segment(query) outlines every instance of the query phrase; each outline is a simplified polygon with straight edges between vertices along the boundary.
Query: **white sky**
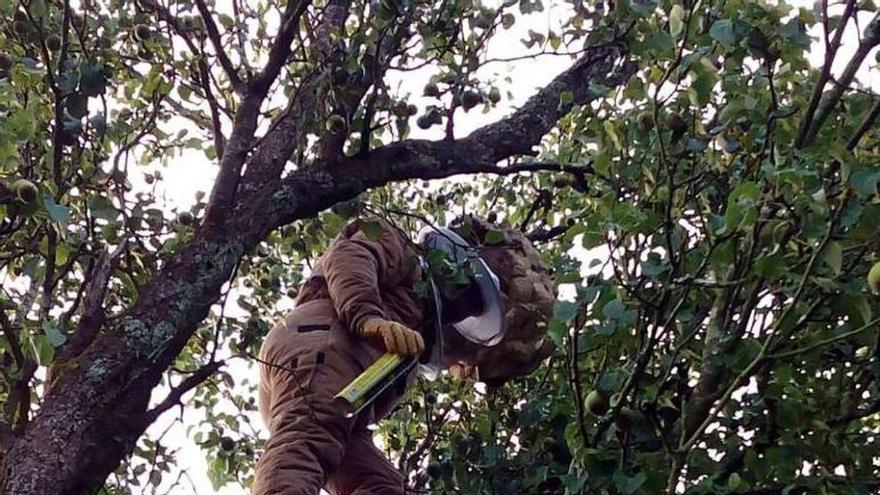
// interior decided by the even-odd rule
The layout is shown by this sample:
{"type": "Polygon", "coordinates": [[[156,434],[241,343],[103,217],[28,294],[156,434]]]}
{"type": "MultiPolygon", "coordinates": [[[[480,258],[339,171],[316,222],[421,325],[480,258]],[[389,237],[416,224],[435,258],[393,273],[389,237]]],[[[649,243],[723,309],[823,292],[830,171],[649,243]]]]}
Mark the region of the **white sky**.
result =
{"type": "MultiPolygon", "coordinates": [[[[484,68],[484,75],[496,75],[503,94],[508,90],[514,96],[512,101],[505,100],[497,107],[484,114],[477,107],[466,114],[458,114],[456,121],[456,134],[460,137],[478,127],[497,120],[534,93],[535,89],[543,86],[571,64],[567,57],[547,56],[536,59],[509,63],[496,63],[484,68]],[[502,78],[508,75],[514,84],[504,86],[502,78]]],[[[169,208],[186,208],[193,204],[196,191],[210,191],[217,168],[215,162],[207,160],[200,151],[188,151],[171,166],[161,169],[165,179],[157,183],[157,189],[169,208]]],[[[501,58],[519,56],[524,53],[524,47],[518,40],[525,38],[528,29],[546,33],[548,26],[560,26],[560,20],[567,18],[569,7],[561,2],[555,1],[545,6],[545,12],[520,19],[511,31],[503,31],[493,41],[489,50],[489,58],[501,58]]],[[[179,448],[177,457],[180,468],[187,469],[198,493],[213,493],[206,475],[207,467],[203,454],[186,435],[185,427],[199,422],[200,413],[188,408],[184,413],[184,423],[173,426],[164,443],[171,448],[179,448]]],[[[410,100],[423,109],[430,101],[421,97],[422,89],[433,72],[429,67],[416,72],[392,73],[388,77],[391,89],[399,83],[403,94],[408,92],[413,96],[410,100]]],[[[872,54],[860,73],[860,80],[880,91],[880,83],[872,54]],[[873,73],[869,73],[869,65],[874,66],[873,73]]],[[[847,31],[846,42],[841,49],[834,72],[839,74],[841,67],[853,52],[856,41],[855,30],[847,31]]],[[[254,383],[258,380],[257,368],[250,369],[237,362],[226,369],[239,381],[246,376],[254,383]]],[[[174,409],[161,418],[149,431],[154,435],[160,433],[179,415],[179,409],[174,409]]],[[[422,131],[412,123],[412,138],[442,138],[441,126],[436,126],[428,131],[422,131]]],[[[816,66],[822,61],[822,43],[816,43],[811,58],[816,66]]],[[[226,495],[246,493],[237,486],[228,486],[217,492],[226,495]]],[[[133,173],[130,179],[135,187],[146,187],[138,173],[133,173]]],[[[174,493],[189,494],[194,492],[185,482],[174,493]]],[[[226,315],[244,314],[232,307],[227,308],[226,315]]],[[[793,2],[796,6],[810,6],[810,2],[799,0],[793,2]]],[[[255,415],[253,425],[262,430],[262,424],[255,415]]],[[[163,391],[157,391],[153,398],[161,400],[163,391]]],[[[863,27],[869,17],[865,16],[861,19],[863,27]]],[[[591,257],[586,253],[581,253],[583,258],[591,257]]],[[[234,298],[229,298],[231,305],[234,298]]]]}

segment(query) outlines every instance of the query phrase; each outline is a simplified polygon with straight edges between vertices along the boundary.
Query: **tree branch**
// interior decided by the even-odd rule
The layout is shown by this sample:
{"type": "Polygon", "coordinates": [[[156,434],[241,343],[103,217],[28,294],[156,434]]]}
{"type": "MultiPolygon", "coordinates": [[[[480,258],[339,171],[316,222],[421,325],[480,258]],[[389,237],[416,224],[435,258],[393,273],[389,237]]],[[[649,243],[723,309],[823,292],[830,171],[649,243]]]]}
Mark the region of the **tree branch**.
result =
{"type": "Polygon", "coordinates": [[[847,147],[848,151],[853,151],[856,147],[864,135],[873,127],[875,122],[880,115],[880,100],[878,100],[872,108],[869,114],[862,123],[858,129],[848,142],[847,147]]]}
{"type": "Polygon", "coordinates": [[[112,252],[107,251],[102,254],[90,277],[84,298],[82,312],[76,331],[71,335],[69,339],[59,351],[56,361],[61,362],[68,360],[80,354],[95,338],[105,320],[103,304],[110,278],[118,265],[120,257],[127,247],[127,242],[121,242],[112,252]]]}
{"type": "Polygon", "coordinates": [[[880,44],[880,12],[871,21],[865,29],[864,36],[861,40],[855,53],[838,79],[838,84],[833,85],[831,89],[820,100],[814,117],[806,122],[809,126],[803,138],[796,141],[796,146],[800,148],[811,145],[823,124],[840,100],[844,91],[852,82],[859,68],[870,51],[880,44]]]}
{"type": "MultiPolygon", "coordinates": [[[[855,8],[855,0],[847,0],[846,6],[843,14],[837,26],[834,37],[830,45],[827,42],[827,32],[826,33],[826,51],[824,64],[818,80],[813,90],[809,104],[803,120],[794,147],[799,148],[803,147],[811,127],[814,115],[822,95],[825,86],[830,78],[832,66],[841,42],[842,36],[846,26],[855,8]]],[[[827,19],[825,19],[824,25],[827,30],[827,19]]],[[[825,11],[827,15],[827,7],[825,11]]]]}
{"type": "Polygon", "coordinates": [[[185,394],[205,381],[218,370],[225,365],[225,361],[222,360],[218,361],[212,361],[198,369],[188,376],[177,386],[171,390],[166,398],[155,407],[144,414],[142,421],[145,427],[153,422],[166,411],[179,404],[181,399],[185,394]]]}
{"type": "MultiPolygon", "coordinates": [[[[463,139],[448,141],[407,140],[381,147],[366,155],[349,158],[331,168],[319,161],[311,167],[293,172],[282,181],[279,189],[261,188],[262,201],[257,197],[239,207],[247,211],[235,215],[240,218],[259,218],[265,220],[265,232],[300,218],[313,215],[328,206],[355,196],[364,190],[407,179],[438,179],[460,174],[483,173],[499,173],[508,169],[497,166],[498,161],[525,154],[533,154],[532,147],[537,145],[560,117],[573,108],[575,103],[560,105],[560,94],[570,90],[578,104],[585,104],[602,96],[589,90],[590,82],[612,88],[626,82],[636,69],[635,65],[623,62],[627,51],[621,44],[610,44],[590,49],[584,57],[531,98],[517,111],[505,119],[478,129],[463,139]],[[303,201],[304,197],[315,201],[303,201]]],[[[553,169],[557,165],[539,164],[534,169],[553,169]]],[[[581,172],[580,167],[561,166],[563,170],[581,172]]],[[[530,164],[522,164],[515,172],[532,169],[530,164]]]]}
{"type": "Polygon", "coordinates": [[[207,6],[203,0],[196,0],[195,2],[202,18],[209,38],[213,46],[220,64],[229,79],[232,86],[236,93],[241,93],[244,89],[244,85],[232,63],[224,49],[221,37],[213,17],[207,6]]]}
{"type": "Polygon", "coordinates": [[[203,228],[210,233],[226,218],[227,214],[232,208],[238,188],[242,167],[253,146],[254,135],[256,131],[260,108],[272,84],[277,77],[291,52],[291,44],[298,30],[300,18],[310,3],[306,0],[291,0],[287,5],[278,33],[272,45],[264,69],[251,80],[233,121],[233,131],[220,162],[220,169],[206,210],[203,228]]]}

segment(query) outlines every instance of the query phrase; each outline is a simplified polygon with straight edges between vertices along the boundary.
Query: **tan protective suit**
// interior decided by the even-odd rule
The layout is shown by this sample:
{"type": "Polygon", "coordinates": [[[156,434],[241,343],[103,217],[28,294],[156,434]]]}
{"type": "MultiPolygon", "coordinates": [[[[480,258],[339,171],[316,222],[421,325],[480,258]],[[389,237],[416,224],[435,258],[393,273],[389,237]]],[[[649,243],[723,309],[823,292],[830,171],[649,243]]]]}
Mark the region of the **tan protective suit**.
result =
{"type": "Polygon", "coordinates": [[[383,231],[378,240],[369,240],[356,223],[348,226],[331,245],[301,289],[296,308],[284,322],[271,330],[261,349],[260,410],[271,436],[257,465],[253,493],[257,495],[316,495],[322,487],[337,495],[395,495],[404,493],[404,479],[373,444],[367,425],[387,415],[403,392],[401,387],[389,389],[373,406],[356,418],[346,420],[344,409],[332,397],[385,352],[382,345],[361,339],[351,329],[357,328],[369,317],[380,317],[399,322],[419,331],[425,323],[424,304],[414,292],[414,285],[421,277],[417,254],[406,237],[389,224],[382,222],[383,231]]]}
{"type": "MultiPolygon", "coordinates": [[[[300,291],[297,306],[284,322],[271,330],[261,349],[260,410],[271,435],[257,467],[253,494],[262,495],[316,495],[323,486],[335,495],[396,495],[404,493],[404,479],[373,445],[367,425],[386,416],[403,393],[403,387],[392,387],[358,418],[345,419],[345,410],[332,397],[385,352],[384,345],[358,337],[356,332],[368,319],[380,318],[397,322],[417,331],[424,328],[426,304],[417,296],[415,288],[422,278],[417,252],[405,235],[386,222],[370,219],[381,223],[382,235],[376,240],[368,239],[357,222],[347,226],[322,257],[300,291]]],[[[475,368],[480,379],[492,385],[529,372],[553,351],[552,341],[544,339],[556,296],[550,275],[533,246],[519,231],[503,228],[503,241],[486,246],[481,241],[495,226],[474,218],[472,244],[480,247],[480,255],[499,278],[505,307],[506,337],[501,343],[486,349],[453,332],[444,332],[444,364],[452,371],[475,368]]]]}

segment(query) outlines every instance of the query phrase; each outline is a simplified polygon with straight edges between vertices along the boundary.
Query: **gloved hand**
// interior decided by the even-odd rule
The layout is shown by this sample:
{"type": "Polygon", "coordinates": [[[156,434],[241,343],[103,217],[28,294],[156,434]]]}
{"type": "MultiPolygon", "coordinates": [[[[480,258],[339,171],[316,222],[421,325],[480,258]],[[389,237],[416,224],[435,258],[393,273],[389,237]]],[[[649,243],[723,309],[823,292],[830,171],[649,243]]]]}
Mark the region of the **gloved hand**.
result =
{"type": "Polygon", "coordinates": [[[421,335],[417,332],[399,323],[381,318],[377,317],[373,317],[366,320],[361,326],[358,333],[361,337],[381,339],[387,351],[396,354],[406,356],[417,356],[423,352],[425,347],[424,341],[421,335]]]}

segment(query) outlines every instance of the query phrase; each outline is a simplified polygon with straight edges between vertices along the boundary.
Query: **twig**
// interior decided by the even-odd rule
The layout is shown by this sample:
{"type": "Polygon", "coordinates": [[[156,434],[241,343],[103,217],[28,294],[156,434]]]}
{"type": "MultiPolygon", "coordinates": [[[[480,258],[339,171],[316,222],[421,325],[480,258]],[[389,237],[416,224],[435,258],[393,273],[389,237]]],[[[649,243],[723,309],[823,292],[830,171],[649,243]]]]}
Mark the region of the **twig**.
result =
{"type": "Polygon", "coordinates": [[[224,49],[221,37],[213,17],[204,0],[196,0],[195,2],[204,22],[207,33],[210,40],[215,49],[216,55],[234,90],[238,93],[243,93],[244,85],[227,54],[224,49]]]}
{"type": "Polygon", "coordinates": [[[147,424],[151,424],[163,413],[169,409],[179,404],[182,396],[206,380],[215,372],[225,365],[225,361],[220,360],[210,362],[197,370],[187,377],[177,386],[173,388],[166,398],[155,407],[144,414],[143,421],[147,424]]]}
{"type": "Polygon", "coordinates": [[[841,341],[845,340],[851,337],[862,333],[880,323],[880,318],[875,318],[875,319],[856,329],[815,343],[806,347],[785,352],[768,355],[766,359],[771,360],[783,359],[810,352],[821,347],[841,341]]]}
{"type": "Polygon", "coordinates": [[[878,100],[873,107],[869,114],[862,123],[858,129],[848,142],[846,147],[850,151],[854,150],[863,136],[873,127],[875,122],[880,115],[880,100],[878,100]]]}

